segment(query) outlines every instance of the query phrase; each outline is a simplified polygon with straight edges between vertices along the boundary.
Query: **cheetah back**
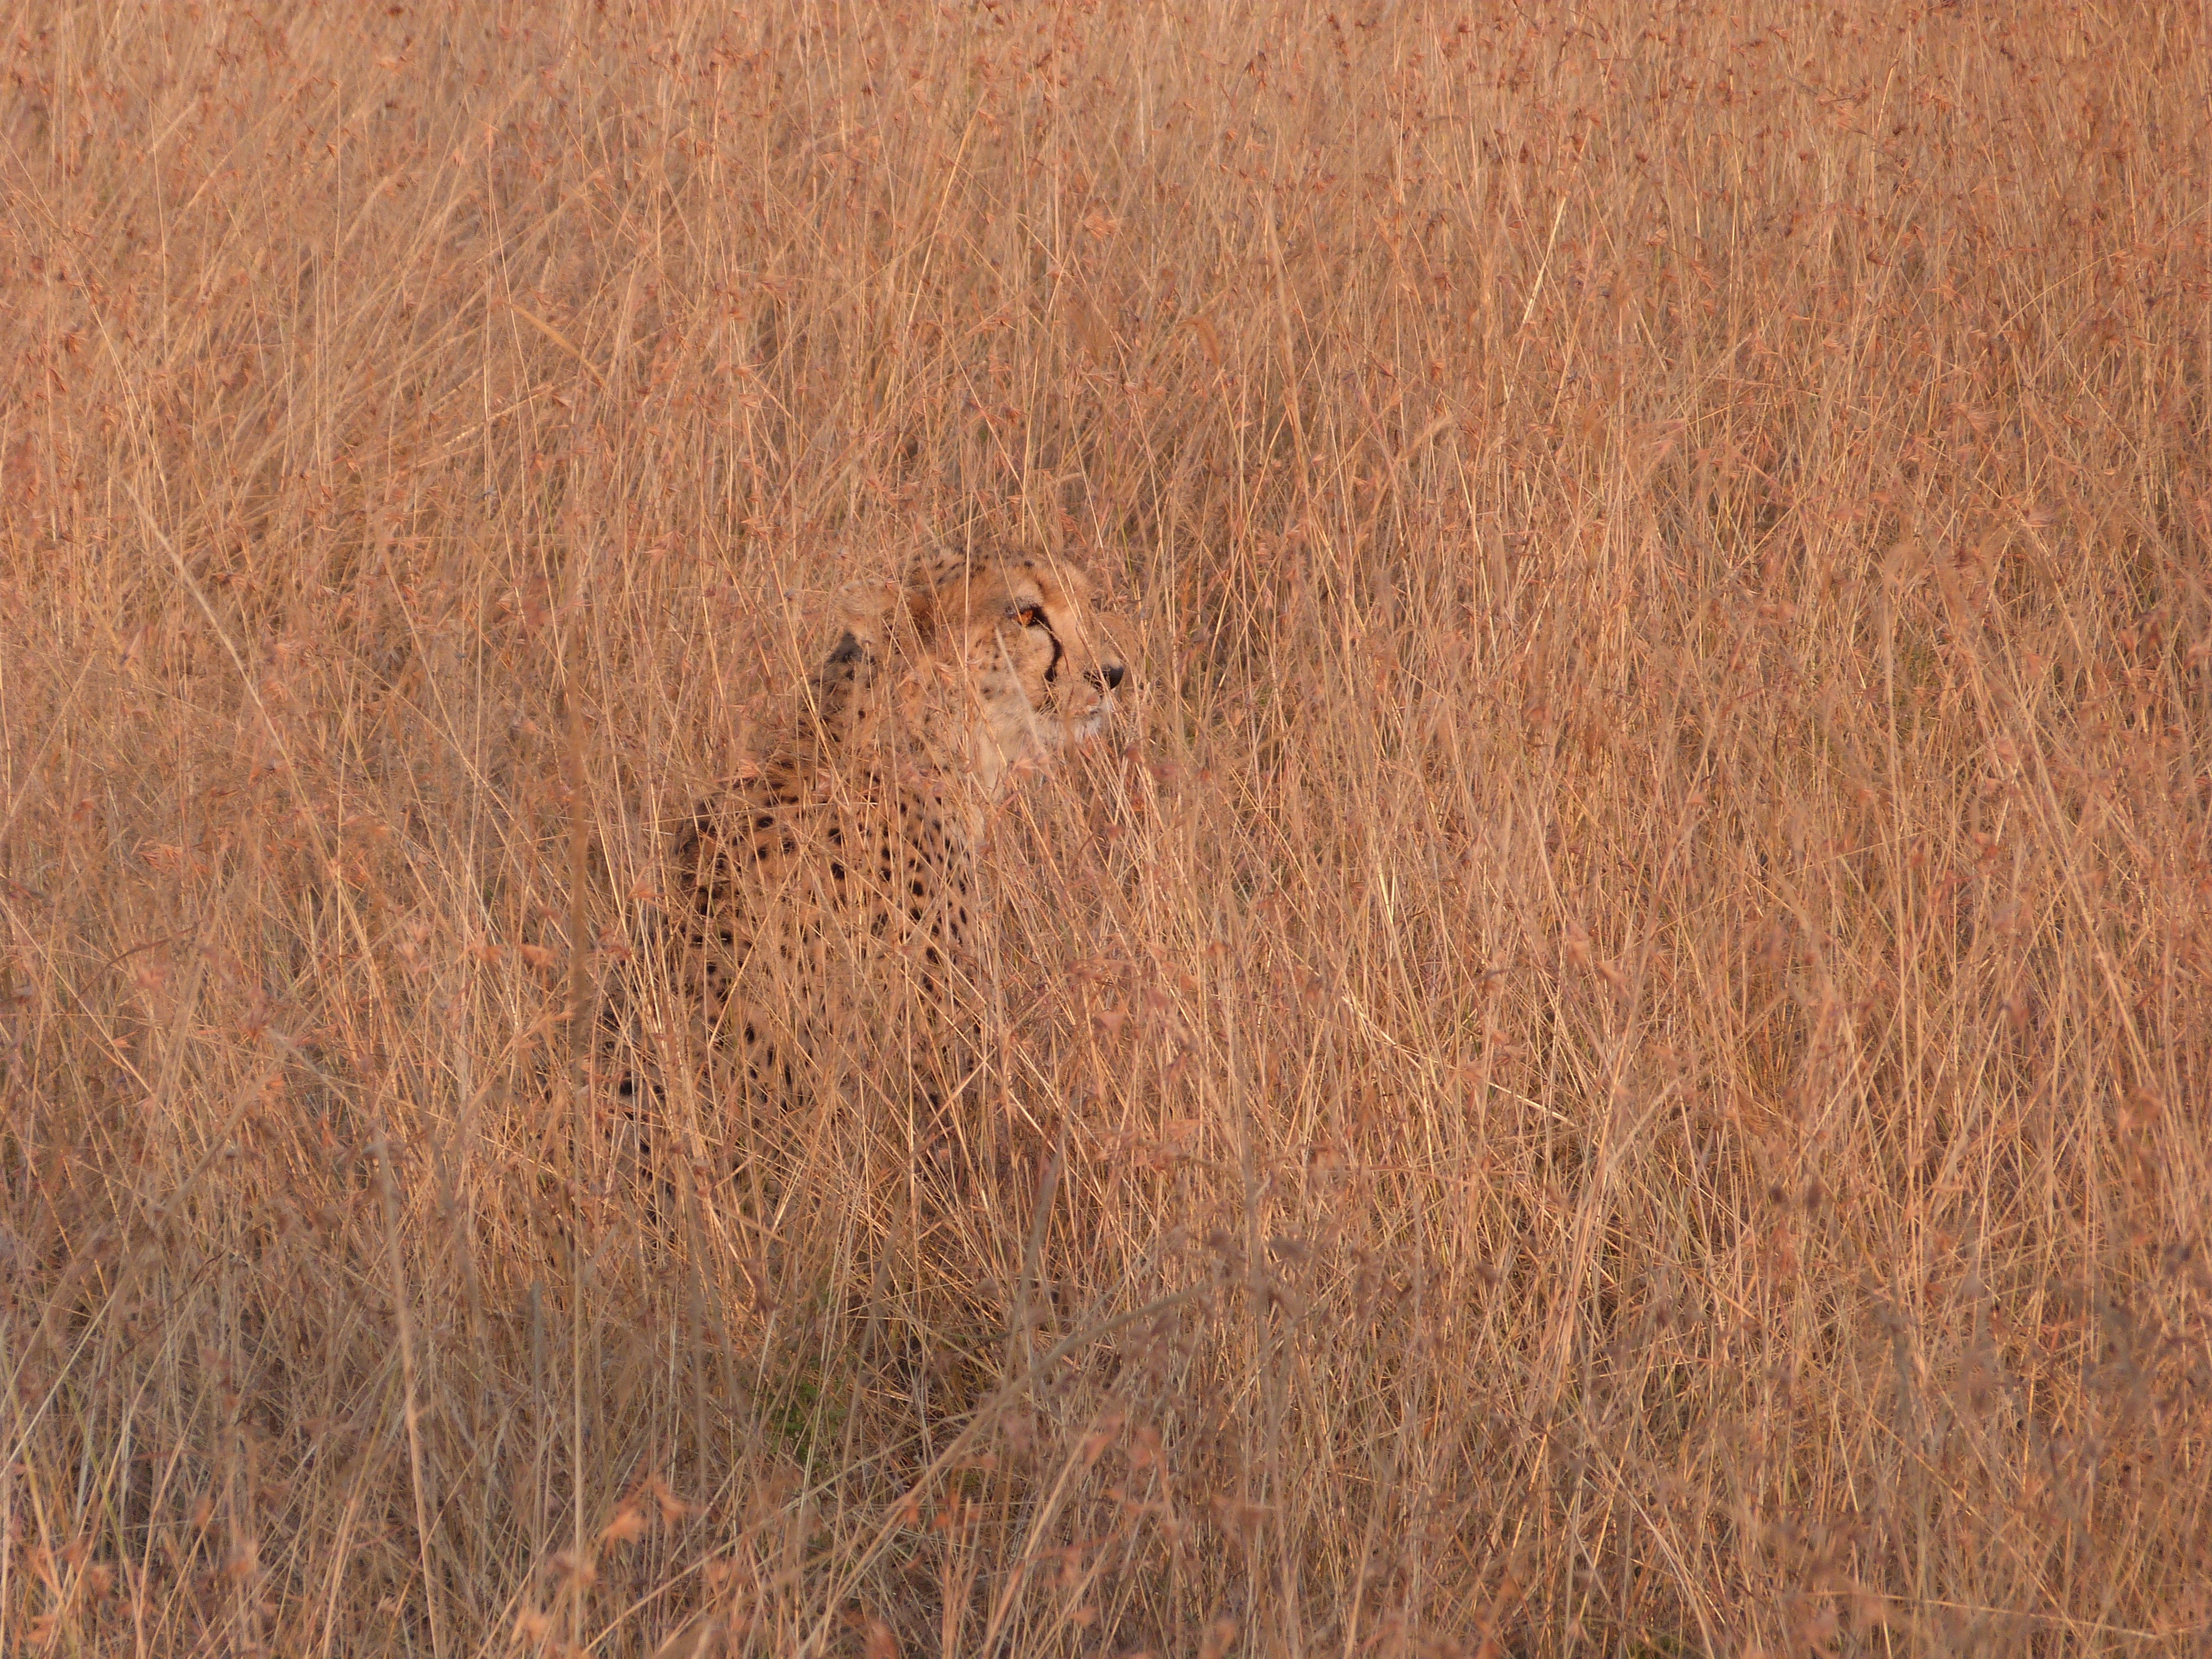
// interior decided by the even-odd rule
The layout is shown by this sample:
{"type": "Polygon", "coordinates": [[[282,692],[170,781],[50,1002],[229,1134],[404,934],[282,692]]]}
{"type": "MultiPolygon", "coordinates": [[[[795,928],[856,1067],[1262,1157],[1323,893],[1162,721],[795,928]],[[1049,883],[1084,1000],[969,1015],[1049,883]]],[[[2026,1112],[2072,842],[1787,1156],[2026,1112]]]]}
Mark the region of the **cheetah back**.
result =
{"type": "Polygon", "coordinates": [[[675,922],[678,987],[709,1052],[738,1060],[741,1079],[753,1094],[781,1095],[791,1104],[805,1093],[801,1073],[832,1039],[879,1038],[888,1023],[876,1017],[903,1004],[921,1011],[924,1051],[946,1048],[951,1036],[949,1005],[966,969],[973,930],[973,854],[964,826],[943,794],[926,782],[782,769],[726,790],[696,808],[675,853],[682,887],[675,922]]]}

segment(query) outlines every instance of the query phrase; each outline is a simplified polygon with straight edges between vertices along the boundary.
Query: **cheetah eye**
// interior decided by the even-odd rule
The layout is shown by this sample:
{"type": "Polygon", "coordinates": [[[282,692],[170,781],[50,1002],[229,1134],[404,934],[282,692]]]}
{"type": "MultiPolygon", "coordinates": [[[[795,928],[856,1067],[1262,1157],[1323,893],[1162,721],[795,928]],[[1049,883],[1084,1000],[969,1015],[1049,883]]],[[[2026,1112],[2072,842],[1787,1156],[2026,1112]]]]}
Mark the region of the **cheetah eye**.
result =
{"type": "Polygon", "coordinates": [[[1037,627],[1044,624],[1046,620],[1044,612],[1040,605],[1030,604],[1017,607],[1010,614],[1024,629],[1037,627]]]}

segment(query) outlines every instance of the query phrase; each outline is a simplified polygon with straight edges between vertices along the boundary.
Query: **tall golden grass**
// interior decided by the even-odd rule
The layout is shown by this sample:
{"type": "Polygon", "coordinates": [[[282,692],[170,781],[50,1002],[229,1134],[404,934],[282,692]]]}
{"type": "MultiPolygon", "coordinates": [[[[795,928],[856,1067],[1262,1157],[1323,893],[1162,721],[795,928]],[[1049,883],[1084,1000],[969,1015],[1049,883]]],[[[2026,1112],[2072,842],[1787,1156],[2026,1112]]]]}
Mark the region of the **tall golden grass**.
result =
{"type": "Polygon", "coordinates": [[[1704,1655],[2200,1653],[2212,1632],[2212,1279],[2207,1270],[2212,468],[2212,53],[2198,7],[1495,6],[82,4],[9,13],[0,101],[0,1650],[13,1653],[1704,1655]],[[1115,738],[1022,789],[992,823],[979,1128],[1001,1152],[953,1215],[911,1201],[892,1086],[823,1091],[766,1199],[724,1178],[720,1115],[678,1069],[664,1100],[676,1176],[644,1193],[569,1085],[600,991],[647,935],[670,817],[759,745],[830,641],[836,592],[938,538],[1042,545],[1106,573],[1139,648],[1138,708],[1115,738]]]}

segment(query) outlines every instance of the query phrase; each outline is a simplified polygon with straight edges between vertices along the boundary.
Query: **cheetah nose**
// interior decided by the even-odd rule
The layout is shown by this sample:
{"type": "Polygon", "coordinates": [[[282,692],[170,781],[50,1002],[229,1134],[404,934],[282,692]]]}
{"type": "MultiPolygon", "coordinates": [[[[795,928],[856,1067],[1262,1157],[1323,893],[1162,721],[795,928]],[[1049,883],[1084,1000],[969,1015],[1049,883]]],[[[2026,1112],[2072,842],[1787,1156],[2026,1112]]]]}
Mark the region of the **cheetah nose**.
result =
{"type": "Polygon", "coordinates": [[[1125,678],[1126,671],[1124,665],[1118,664],[1109,664],[1103,666],[1097,677],[1109,693],[1117,690],[1125,678]]]}

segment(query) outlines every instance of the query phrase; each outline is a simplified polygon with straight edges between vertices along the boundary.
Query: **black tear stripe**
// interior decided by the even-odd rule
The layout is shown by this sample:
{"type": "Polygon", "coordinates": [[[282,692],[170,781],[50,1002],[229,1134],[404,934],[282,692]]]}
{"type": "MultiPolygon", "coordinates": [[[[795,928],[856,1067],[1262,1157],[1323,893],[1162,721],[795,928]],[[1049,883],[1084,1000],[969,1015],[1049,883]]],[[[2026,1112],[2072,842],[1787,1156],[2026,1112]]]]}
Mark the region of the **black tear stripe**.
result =
{"type": "Polygon", "coordinates": [[[1053,646],[1053,654],[1044,675],[1044,683],[1049,684],[1055,680],[1065,653],[1064,647],[1055,630],[1052,629],[1048,620],[1045,625],[1053,646]]]}

